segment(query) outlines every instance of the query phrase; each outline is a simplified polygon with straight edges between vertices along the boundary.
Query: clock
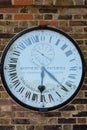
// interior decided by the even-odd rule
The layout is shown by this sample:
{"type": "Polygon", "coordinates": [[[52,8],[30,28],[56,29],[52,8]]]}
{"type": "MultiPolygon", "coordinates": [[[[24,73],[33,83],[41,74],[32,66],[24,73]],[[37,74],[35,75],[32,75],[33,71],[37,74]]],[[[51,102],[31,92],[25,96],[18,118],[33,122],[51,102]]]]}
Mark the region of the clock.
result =
{"type": "Polygon", "coordinates": [[[45,112],[63,107],[65,105],[71,101],[76,95],[80,89],[82,85],[84,78],[85,73],[84,64],[84,59],[80,49],[75,41],[67,34],[61,30],[58,29],[50,26],[36,26],[22,31],[13,37],[8,44],[5,49],[2,55],[1,62],[1,78],[4,86],[6,90],[9,94],[17,103],[26,108],[37,111],[41,112],[45,112]]]}

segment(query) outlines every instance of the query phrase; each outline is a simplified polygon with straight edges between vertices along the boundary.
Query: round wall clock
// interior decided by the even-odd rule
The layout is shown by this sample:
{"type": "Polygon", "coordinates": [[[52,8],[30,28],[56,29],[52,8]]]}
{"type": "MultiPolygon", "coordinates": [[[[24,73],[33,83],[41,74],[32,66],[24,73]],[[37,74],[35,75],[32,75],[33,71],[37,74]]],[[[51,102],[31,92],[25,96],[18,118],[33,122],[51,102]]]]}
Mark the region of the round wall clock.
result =
{"type": "Polygon", "coordinates": [[[56,28],[51,27],[47,26],[36,26],[38,27],[33,27],[22,31],[12,38],[12,39],[6,47],[3,53],[1,60],[1,77],[5,88],[9,94],[16,102],[24,107],[31,109],[36,111],[45,112],[59,108],[63,106],[69,102],[74,98],[81,87],[84,79],[84,60],[80,49],[75,41],[68,35],[64,32],[56,28]]]}

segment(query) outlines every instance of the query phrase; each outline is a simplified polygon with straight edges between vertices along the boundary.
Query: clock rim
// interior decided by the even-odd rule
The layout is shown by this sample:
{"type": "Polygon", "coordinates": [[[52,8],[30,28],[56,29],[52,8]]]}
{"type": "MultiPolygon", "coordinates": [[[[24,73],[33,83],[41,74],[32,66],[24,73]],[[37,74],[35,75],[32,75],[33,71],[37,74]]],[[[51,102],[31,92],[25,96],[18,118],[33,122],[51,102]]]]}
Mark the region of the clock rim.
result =
{"type": "Polygon", "coordinates": [[[63,107],[73,100],[74,98],[78,93],[82,86],[84,80],[85,74],[85,65],[86,67],[84,57],[80,48],[75,40],[68,34],[64,32],[64,31],[57,28],[51,26],[41,25],[42,26],[37,26],[26,29],[18,33],[9,41],[2,54],[1,59],[1,79],[4,86],[4,87],[12,99],[18,104],[25,108],[26,108],[36,111],[42,112],[46,112],[57,109],[61,109],[61,107],[63,107]],[[72,96],[71,96],[65,101],[61,104],[51,107],[45,108],[33,107],[29,105],[25,104],[16,97],[10,90],[6,82],[4,75],[4,63],[5,57],[10,47],[18,38],[27,33],[33,31],[37,31],[35,30],[39,31],[37,30],[48,30],[53,31],[59,33],[65,37],[70,40],[77,50],[79,54],[82,64],[82,75],[79,85],[78,85],[76,90],[73,94],[72,96]]]}

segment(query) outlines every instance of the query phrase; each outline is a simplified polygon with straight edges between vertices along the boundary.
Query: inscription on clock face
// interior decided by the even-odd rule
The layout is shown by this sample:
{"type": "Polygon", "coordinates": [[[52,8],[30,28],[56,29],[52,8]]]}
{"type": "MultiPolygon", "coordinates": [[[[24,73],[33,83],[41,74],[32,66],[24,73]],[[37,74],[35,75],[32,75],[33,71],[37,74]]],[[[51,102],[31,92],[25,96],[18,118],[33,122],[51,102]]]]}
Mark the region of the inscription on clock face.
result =
{"type": "Polygon", "coordinates": [[[48,26],[48,29],[40,29],[24,32],[13,41],[11,42],[9,47],[6,51],[3,62],[3,67],[4,79],[6,83],[7,87],[6,89],[10,91],[10,93],[15,100],[15,97],[17,101],[24,106],[29,108],[38,110],[42,108],[45,108],[49,110],[58,107],[63,106],[76,92],[81,82],[83,73],[83,66],[81,56],[78,49],[77,45],[75,45],[74,41],[63,33],[59,31],[55,31],[51,29],[48,26]]]}

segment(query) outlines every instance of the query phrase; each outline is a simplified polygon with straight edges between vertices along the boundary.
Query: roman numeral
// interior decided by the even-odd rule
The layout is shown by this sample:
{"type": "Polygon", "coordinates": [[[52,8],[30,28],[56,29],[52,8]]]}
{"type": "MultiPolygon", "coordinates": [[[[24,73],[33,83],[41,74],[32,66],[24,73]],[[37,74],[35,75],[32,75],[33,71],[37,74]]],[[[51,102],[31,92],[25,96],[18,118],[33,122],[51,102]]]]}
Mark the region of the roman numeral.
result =
{"type": "Polygon", "coordinates": [[[62,96],[56,91],[56,94],[60,97],[62,96]]]}
{"type": "Polygon", "coordinates": [[[51,94],[48,94],[48,95],[50,102],[53,101],[54,101],[54,100],[51,94]]]}
{"type": "Polygon", "coordinates": [[[45,96],[41,94],[41,100],[40,98],[41,102],[46,102],[45,96]]]}
{"type": "Polygon", "coordinates": [[[68,87],[72,87],[72,82],[70,81],[66,81],[66,83],[65,83],[68,87]]]}
{"type": "Polygon", "coordinates": [[[65,53],[67,57],[71,55],[72,53],[72,51],[70,50],[65,53]]]}
{"type": "Polygon", "coordinates": [[[20,83],[19,79],[17,79],[12,82],[13,83],[13,87],[14,85],[16,89],[20,84],[20,83]]]}
{"type": "Polygon", "coordinates": [[[24,51],[22,50],[26,49],[26,45],[23,43],[21,41],[17,47],[21,50],[24,51]]]}
{"type": "Polygon", "coordinates": [[[25,94],[25,99],[26,97],[29,101],[31,94],[30,90],[29,92],[28,90],[25,94]]]}
{"type": "Polygon", "coordinates": [[[20,52],[19,51],[15,51],[14,50],[13,55],[20,56],[20,52]]]}
{"type": "Polygon", "coordinates": [[[15,63],[16,65],[18,58],[10,58],[10,63],[15,63]]]}
{"type": "Polygon", "coordinates": [[[25,87],[20,87],[18,91],[17,92],[23,93],[23,92],[25,89],[25,87]]]}
{"type": "Polygon", "coordinates": [[[64,44],[61,48],[63,50],[65,50],[66,49],[68,45],[64,44]]]}
{"type": "Polygon", "coordinates": [[[38,42],[39,42],[39,39],[38,35],[37,35],[30,37],[30,38],[33,43],[38,42]]]}
{"type": "Polygon", "coordinates": [[[15,72],[11,73],[9,75],[12,81],[13,80],[17,78],[17,73],[15,72]]]}
{"type": "Polygon", "coordinates": [[[38,99],[38,95],[34,93],[32,96],[32,101],[36,101],[37,103],[38,99]]]}
{"type": "Polygon", "coordinates": [[[76,79],[76,76],[75,78],[76,74],[70,74],[68,77],[72,79],[76,79]]]}
{"type": "Polygon", "coordinates": [[[71,67],[70,68],[71,71],[76,71],[77,69],[77,67],[75,66],[71,67]]]}
{"type": "Polygon", "coordinates": [[[16,70],[16,64],[9,64],[9,72],[17,71],[16,70]]]}
{"type": "Polygon", "coordinates": [[[58,45],[60,41],[60,39],[58,39],[55,44],[56,45],[58,45]]]}

